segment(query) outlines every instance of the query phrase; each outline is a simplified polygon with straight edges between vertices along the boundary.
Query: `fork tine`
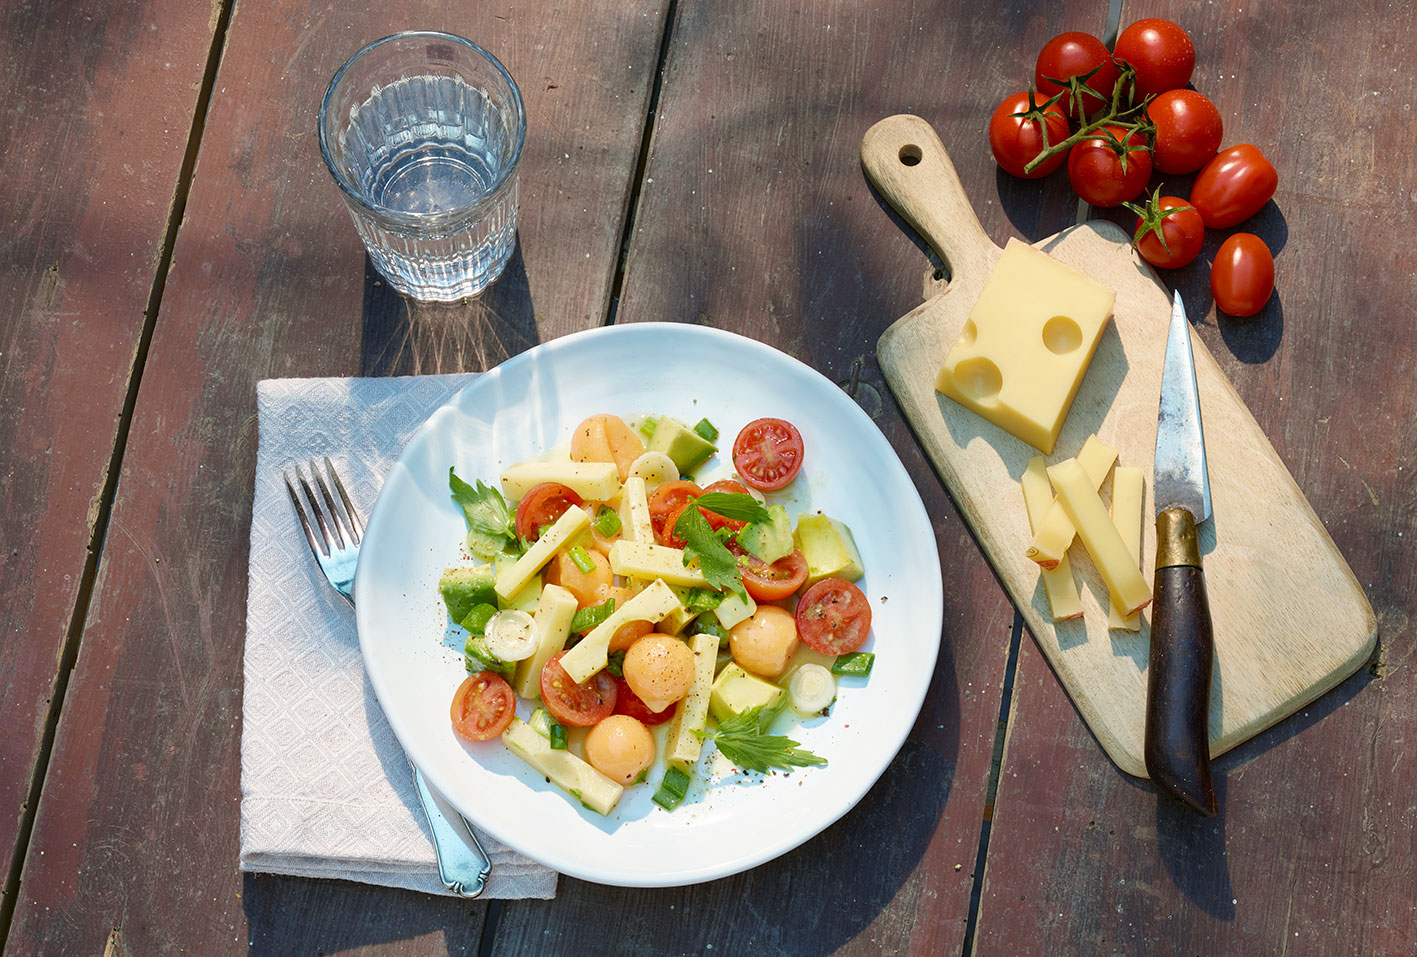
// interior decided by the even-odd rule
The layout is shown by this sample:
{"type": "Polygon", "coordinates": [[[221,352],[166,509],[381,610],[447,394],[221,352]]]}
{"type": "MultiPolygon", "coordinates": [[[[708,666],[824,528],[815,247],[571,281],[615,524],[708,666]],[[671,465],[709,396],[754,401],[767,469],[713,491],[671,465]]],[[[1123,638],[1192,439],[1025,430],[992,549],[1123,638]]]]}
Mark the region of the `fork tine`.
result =
{"type": "MultiPolygon", "coordinates": [[[[283,472],[282,476],[302,529],[311,549],[317,556],[322,553],[328,554],[327,549],[323,548],[322,543],[316,539],[305,511],[301,504],[300,499],[287,473],[283,472]]],[[[300,481],[304,484],[303,477],[300,481]]]]}
{"type": "Polygon", "coordinates": [[[346,510],[350,534],[354,543],[358,545],[363,533],[363,525],[347,491],[329,457],[325,457],[324,461],[327,472],[346,510]]]}
{"type": "Polygon", "coordinates": [[[320,507],[319,500],[303,473],[298,463],[295,468],[298,479],[308,501],[310,508],[319,527],[322,539],[322,550],[324,554],[329,555],[336,541],[336,534],[332,534],[330,529],[327,525],[324,515],[320,507]]]}
{"type": "Polygon", "coordinates": [[[322,495],[330,517],[330,524],[334,530],[335,544],[342,548],[345,544],[346,537],[352,537],[352,533],[347,532],[347,525],[337,506],[325,478],[319,471],[317,462],[312,459],[309,464],[312,477],[322,495]]]}

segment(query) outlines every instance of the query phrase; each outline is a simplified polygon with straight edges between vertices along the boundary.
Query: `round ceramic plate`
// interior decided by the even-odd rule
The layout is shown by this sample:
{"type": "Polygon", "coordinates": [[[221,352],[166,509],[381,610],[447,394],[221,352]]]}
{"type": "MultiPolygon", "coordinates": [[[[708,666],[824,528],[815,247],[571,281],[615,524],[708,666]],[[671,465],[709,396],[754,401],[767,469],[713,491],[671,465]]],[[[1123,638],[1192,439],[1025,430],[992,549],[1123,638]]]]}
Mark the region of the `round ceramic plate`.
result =
{"type": "MultiPolygon", "coordinates": [[[[358,628],[366,669],[381,705],[409,757],[461,814],[515,849],[565,874],[600,883],[637,886],[687,885],[743,871],[794,848],[834,822],[862,798],[898,751],[916,719],[934,669],[942,624],[942,586],[933,530],[912,481],[876,425],[840,388],[807,366],[759,342],[709,328],[675,324],[635,324],[597,329],[544,343],[481,376],[426,421],[390,474],[369,520],[355,583],[358,628]],[[465,480],[494,484],[504,468],[568,442],[571,429],[587,414],[668,414],[690,425],[705,417],[718,427],[723,450],[696,474],[710,479],[731,473],[730,443],[745,423],[764,415],[789,419],[800,429],[806,448],[804,470],[785,492],[773,495],[790,513],[822,510],[851,528],[866,572],[860,584],[873,607],[873,632],[865,648],[878,655],[869,678],[842,679],[832,712],[790,729],[793,737],[830,764],[771,775],[729,775],[712,787],[699,782],[679,809],[667,813],[650,800],[664,767],[655,765],[646,784],[629,788],[608,818],[586,809],[496,742],[464,743],[451,729],[448,706],[464,672],[460,630],[450,627],[436,584],[445,567],[470,563],[463,549],[465,521],[449,493],[449,467],[465,480]]],[[[715,770],[707,755],[700,769],[715,770]]]]}

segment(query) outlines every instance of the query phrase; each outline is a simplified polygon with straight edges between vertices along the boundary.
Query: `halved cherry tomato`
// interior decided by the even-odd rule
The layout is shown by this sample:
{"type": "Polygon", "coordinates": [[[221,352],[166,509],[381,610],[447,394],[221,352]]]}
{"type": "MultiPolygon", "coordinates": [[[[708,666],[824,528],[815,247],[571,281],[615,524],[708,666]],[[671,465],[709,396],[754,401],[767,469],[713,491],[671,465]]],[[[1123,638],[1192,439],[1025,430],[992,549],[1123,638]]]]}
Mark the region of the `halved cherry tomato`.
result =
{"type": "MultiPolygon", "coordinates": [[[[1096,68],[1096,72],[1085,81],[1085,88],[1092,92],[1083,94],[1082,111],[1090,116],[1109,105],[1119,72],[1104,44],[1095,36],[1082,32],[1067,32],[1054,37],[1044,45],[1037,58],[1034,76],[1036,89],[1045,97],[1050,97],[1066,88],[1062,85],[1071,77],[1086,74],[1096,68]]],[[[1076,118],[1077,111],[1071,101],[1071,94],[1064,92],[1058,103],[1070,121],[1076,118]]]]}
{"type": "Polygon", "coordinates": [[[1139,253],[1148,263],[1161,268],[1179,268],[1193,261],[1203,248],[1205,229],[1200,214],[1185,200],[1172,196],[1153,196],[1137,221],[1134,234],[1139,253]]]}
{"type": "Polygon", "coordinates": [[[1113,136],[1125,154],[1125,163],[1112,141],[1101,137],[1084,140],[1071,147],[1068,160],[1068,176],[1074,191],[1093,206],[1112,207],[1134,198],[1142,192],[1151,174],[1151,158],[1140,133],[1115,126],[1102,128],[1113,136]]]}
{"type": "Polygon", "coordinates": [[[469,676],[461,683],[454,696],[450,710],[450,716],[455,732],[465,739],[472,741],[484,741],[498,736],[509,726],[515,714],[515,694],[505,679],[492,672],[484,671],[469,676]]]}
{"type": "Polygon", "coordinates": [[[1035,96],[1037,115],[1032,118],[1018,115],[1030,111],[1030,94],[1026,91],[1013,94],[1005,98],[996,109],[989,122],[988,133],[991,150],[1000,167],[1014,177],[1033,179],[1040,178],[1057,169],[1066,159],[1066,153],[1059,153],[1049,158],[1031,171],[1025,173],[1025,168],[1044,148],[1044,131],[1046,127],[1048,146],[1066,140],[1069,134],[1068,122],[1061,106],[1056,103],[1043,107],[1047,96],[1035,96]]]}
{"type": "Polygon", "coordinates": [[[800,433],[791,423],[779,418],[760,418],[749,423],[740,431],[733,445],[733,459],[735,468],[746,484],[761,491],[775,491],[791,483],[800,470],[804,455],[804,446],[800,433]]]}
{"type": "Polygon", "coordinates": [[[652,711],[632,689],[624,678],[614,678],[617,690],[614,713],[630,716],[649,726],[661,724],[671,719],[675,712],[675,706],[671,704],[659,712],[652,711]]]}
{"type": "Polygon", "coordinates": [[[773,563],[766,563],[747,553],[742,553],[738,559],[738,567],[746,590],[753,599],[760,602],[784,599],[796,591],[806,579],[809,567],[800,549],[795,551],[773,563]]]}
{"type": "Polygon", "coordinates": [[[869,602],[859,588],[852,583],[840,578],[826,578],[812,585],[800,599],[795,612],[795,620],[800,637],[809,647],[823,654],[839,655],[855,651],[866,641],[870,628],[872,615],[869,602]]]}
{"type": "Polygon", "coordinates": [[[1219,111],[1209,98],[1195,90],[1175,89],[1161,94],[1146,107],[1147,114],[1156,127],[1153,162],[1156,169],[1166,174],[1187,174],[1200,169],[1218,150],[1223,138],[1223,122],[1219,111]]]}
{"type": "Polygon", "coordinates": [[[1238,224],[1258,212],[1274,194],[1278,182],[1277,172],[1258,147],[1251,144],[1241,144],[1223,150],[1208,162],[1197,176],[1191,189],[1190,201],[1200,212],[1207,228],[1227,228],[1238,224]]]}
{"type": "Polygon", "coordinates": [[[673,529],[671,518],[677,518],[677,514],[689,500],[703,494],[703,490],[695,483],[685,480],[675,480],[658,485],[648,496],[648,502],[651,521],[655,535],[661,544],[665,544],[665,534],[667,528],[673,529]]]}
{"type": "Polygon", "coordinates": [[[1149,18],[1133,22],[1121,32],[1114,45],[1114,58],[1129,63],[1136,72],[1135,103],[1147,96],[1185,87],[1190,80],[1195,64],[1195,50],[1191,39],[1185,30],[1172,21],[1160,18],[1149,18]]]}
{"type": "Polygon", "coordinates": [[[569,507],[581,505],[583,501],[580,495],[573,490],[557,483],[541,483],[528,490],[517,506],[515,522],[517,534],[527,541],[536,541],[542,528],[555,522],[569,507]]]}
{"type": "Polygon", "coordinates": [[[1234,317],[1249,317],[1259,312],[1270,298],[1274,287],[1274,260],[1268,247],[1258,236],[1247,233],[1235,233],[1226,239],[1217,252],[1211,271],[1210,281],[1217,308],[1234,317]]]}
{"type": "Polygon", "coordinates": [[[565,651],[551,657],[542,670],[540,685],[543,703],[557,721],[565,725],[592,726],[613,712],[617,698],[616,680],[605,670],[598,672],[581,684],[575,684],[560,663],[565,651]]]}

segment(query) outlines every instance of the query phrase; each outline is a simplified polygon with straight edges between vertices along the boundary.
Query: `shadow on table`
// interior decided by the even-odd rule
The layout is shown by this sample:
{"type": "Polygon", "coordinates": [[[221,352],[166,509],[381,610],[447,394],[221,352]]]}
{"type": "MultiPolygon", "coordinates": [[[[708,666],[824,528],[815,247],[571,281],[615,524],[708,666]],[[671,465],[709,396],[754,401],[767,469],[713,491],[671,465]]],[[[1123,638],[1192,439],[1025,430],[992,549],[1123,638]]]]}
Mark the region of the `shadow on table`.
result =
{"type": "Polygon", "coordinates": [[[394,290],[366,257],[362,328],[361,376],[414,375],[487,370],[539,342],[521,247],[518,242],[502,276],[477,298],[453,303],[420,302],[394,290]]]}

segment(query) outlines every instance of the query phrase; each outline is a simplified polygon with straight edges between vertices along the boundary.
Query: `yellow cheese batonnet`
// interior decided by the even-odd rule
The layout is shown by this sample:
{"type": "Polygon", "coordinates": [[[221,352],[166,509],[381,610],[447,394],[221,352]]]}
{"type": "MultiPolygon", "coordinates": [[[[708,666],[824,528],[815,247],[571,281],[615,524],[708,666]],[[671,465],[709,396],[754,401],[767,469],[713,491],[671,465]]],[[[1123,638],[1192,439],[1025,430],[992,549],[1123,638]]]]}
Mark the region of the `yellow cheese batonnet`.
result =
{"type": "MultiPolygon", "coordinates": [[[[1029,558],[1045,568],[1055,567],[1064,557],[1076,534],[1074,525],[1060,504],[1053,499],[1046,515],[1033,526],[1034,536],[1026,553],[1029,558]]],[[[1108,472],[1117,458],[1117,450],[1105,444],[1094,435],[1086,440],[1077,458],[1095,489],[1100,489],[1108,472]]]]}
{"type": "Polygon", "coordinates": [[[1148,605],[1152,597],[1150,589],[1085,471],[1076,459],[1068,459],[1049,468],[1048,473],[1057,495],[1077,529],[1078,534],[1108,588],[1112,603],[1129,615],[1148,605]]]}
{"type": "Polygon", "coordinates": [[[964,326],[962,334],[946,356],[935,383],[937,390],[1047,455],[1051,453],[1116,301],[1114,292],[1026,244],[1010,239],[964,326]]]}
{"type": "MultiPolygon", "coordinates": [[[[1050,608],[1052,620],[1057,621],[1080,617],[1084,613],[1070,563],[1065,555],[1054,567],[1039,569],[1050,608]]],[[[1056,504],[1047,475],[1044,457],[1039,456],[1030,460],[1021,478],[1022,491],[1031,527],[1035,532],[1052,507],[1056,504]]]]}
{"type": "MultiPolygon", "coordinates": [[[[1114,471],[1111,510],[1113,520],[1135,564],[1140,565],[1144,504],[1144,472],[1140,468],[1118,466],[1114,471]]],[[[1123,614],[1113,602],[1109,606],[1109,629],[1115,629],[1136,632],[1140,630],[1140,613],[1123,614]]]]}

